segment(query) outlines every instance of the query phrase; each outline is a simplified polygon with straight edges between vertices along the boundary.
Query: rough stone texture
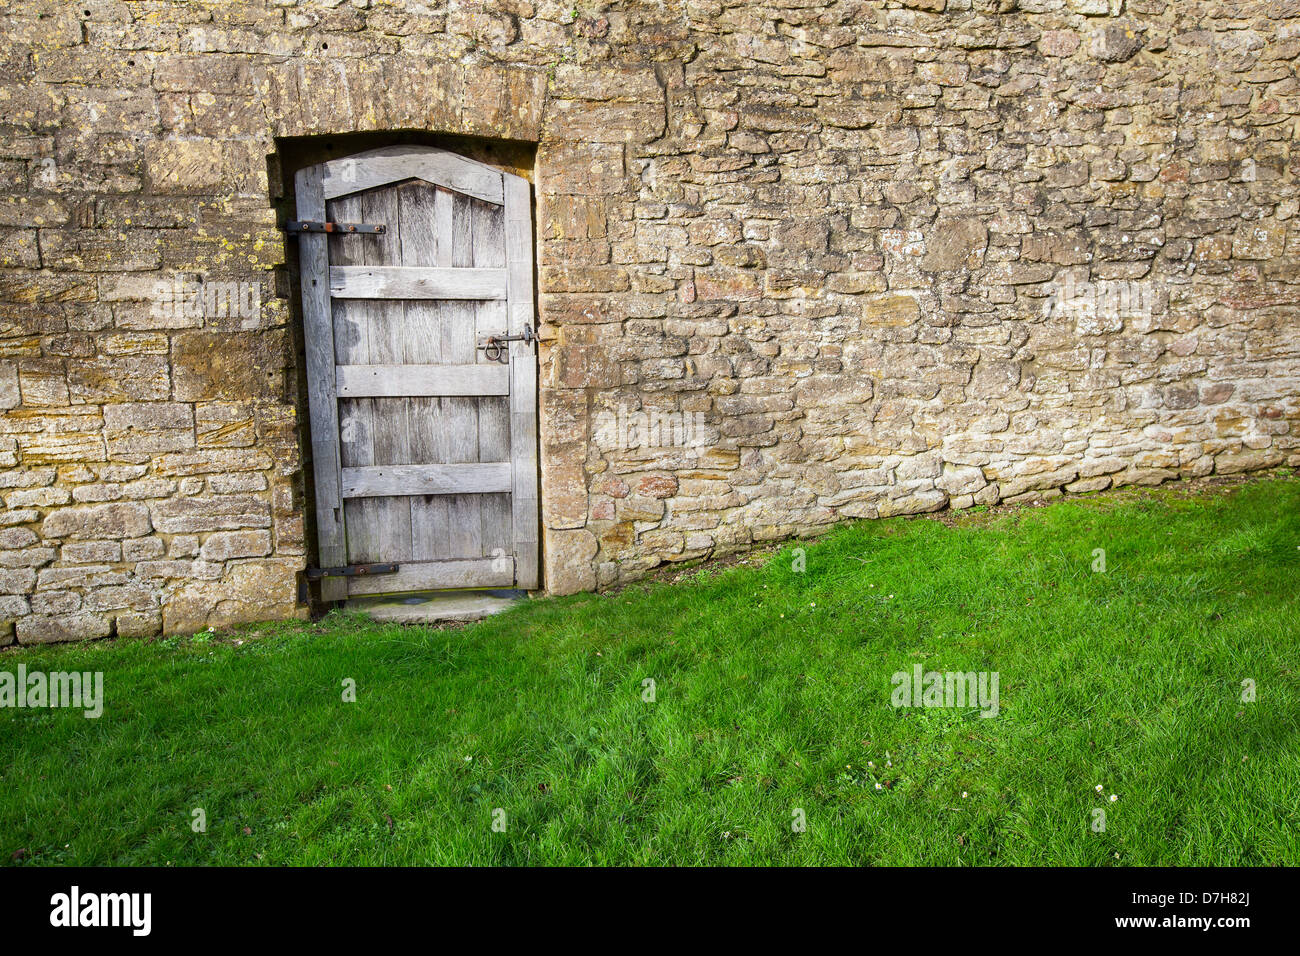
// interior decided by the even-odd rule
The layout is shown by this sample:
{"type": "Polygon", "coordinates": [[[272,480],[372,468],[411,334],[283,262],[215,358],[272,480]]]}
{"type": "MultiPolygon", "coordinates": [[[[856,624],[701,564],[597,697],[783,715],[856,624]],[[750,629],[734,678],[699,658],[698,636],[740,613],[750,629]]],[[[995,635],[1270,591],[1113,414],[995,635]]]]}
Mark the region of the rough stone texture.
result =
{"type": "Polygon", "coordinates": [[[841,518],[902,514],[1300,462],[1299,4],[1293,0],[841,0],[416,3],[354,0],[199,3],[2,3],[0,174],[0,644],[171,632],[299,613],[296,578],[308,559],[295,323],[279,221],[290,139],[397,130],[533,144],[539,281],[544,570],[547,588],[562,593],[631,579],[656,565],[814,532],[841,518]],[[156,309],[158,282],[255,282],[261,304],[253,316],[156,309]],[[1137,295],[1141,308],[1057,308],[1063,287],[1137,295]]]}

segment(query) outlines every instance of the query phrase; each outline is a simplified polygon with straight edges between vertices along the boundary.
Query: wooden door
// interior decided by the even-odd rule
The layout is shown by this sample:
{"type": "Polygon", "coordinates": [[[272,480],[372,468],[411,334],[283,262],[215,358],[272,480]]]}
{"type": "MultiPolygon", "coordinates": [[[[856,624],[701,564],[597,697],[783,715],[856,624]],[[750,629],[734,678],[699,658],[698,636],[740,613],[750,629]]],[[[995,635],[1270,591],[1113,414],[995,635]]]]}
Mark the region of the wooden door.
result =
{"type": "Polygon", "coordinates": [[[489,335],[523,335],[534,321],[530,190],[527,181],[438,148],[398,147],[369,151],[304,169],[296,175],[296,202],[299,222],[383,227],[382,232],[304,231],[299,238],[320,568],[396,563],[397,572],[379,575],[330,574],[321,580],[324,601],[369,594],[453,588],[538,587],[538,476],[536,452],[536,357],[531,341],[509,341],[497,360],[481,347],[489,335]]]}

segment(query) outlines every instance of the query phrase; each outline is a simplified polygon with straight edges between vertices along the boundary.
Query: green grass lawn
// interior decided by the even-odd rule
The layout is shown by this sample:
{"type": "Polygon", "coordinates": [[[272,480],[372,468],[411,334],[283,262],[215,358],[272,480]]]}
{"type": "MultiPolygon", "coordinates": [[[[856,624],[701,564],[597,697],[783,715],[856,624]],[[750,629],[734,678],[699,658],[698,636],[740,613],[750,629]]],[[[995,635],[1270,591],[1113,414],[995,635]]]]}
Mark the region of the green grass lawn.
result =
{"type": "Polygon", "coordinates": [[[609,594],[536,601],[474,626],[438,629],[381,625],[336,613],[315,624],[265,625],[226,635],[12,650],[0,655],[0,668],[104,671],[106,710],[97,721],[68,710],[0,710],[0,862],[60,864],[1300,864],[1300,480],[1283,474],[1225,487],[1124,492],[948,521],[903,518],[861,523],[730,566],[609,594]],[[1000,713],[984,719],[972,708],[894,709],[890,676],[920,663],[927,671],[997,671],[1000,713]],[[206,811],[207,832],[192,832],[193,809],[206,811]],[[1095,548],[1106,549],[1106,572],[1092,570],[1095,548]],[[344,679],[356,681],[356,703],[343,702],[344,679]],[[1245,679],[1255,681],[1257,700],[1242,702],[1245,679]],[[1105,832],[1093,832],[1096,808],[1105,808],[1105,832]]]}

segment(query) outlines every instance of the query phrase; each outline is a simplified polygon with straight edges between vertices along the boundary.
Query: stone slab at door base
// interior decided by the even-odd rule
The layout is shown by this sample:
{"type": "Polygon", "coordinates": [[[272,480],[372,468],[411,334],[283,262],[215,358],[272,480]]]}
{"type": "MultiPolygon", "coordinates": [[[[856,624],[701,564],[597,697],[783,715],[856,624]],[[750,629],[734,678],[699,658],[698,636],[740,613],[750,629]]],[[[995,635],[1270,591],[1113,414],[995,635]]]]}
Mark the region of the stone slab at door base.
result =
{"type": "Polygon", "coordinates": [[[378,622],[412,624],[433,624],[447,622],[466,622],[478,620],[506,610],[525,599],[521,593],[505,591],[459,591],[418,595],[396,596],[392,595],[366,599],[353,599],[347,602],[347,610],[361,612],[378,622]]]}

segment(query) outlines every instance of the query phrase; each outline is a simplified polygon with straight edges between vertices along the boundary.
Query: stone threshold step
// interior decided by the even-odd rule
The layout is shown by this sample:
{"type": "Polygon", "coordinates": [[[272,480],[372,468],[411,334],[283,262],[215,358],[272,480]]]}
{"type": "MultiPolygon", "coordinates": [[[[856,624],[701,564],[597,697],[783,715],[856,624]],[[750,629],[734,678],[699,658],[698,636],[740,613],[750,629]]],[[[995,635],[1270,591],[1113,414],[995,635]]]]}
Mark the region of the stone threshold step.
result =
{"type": "Polygon", "coordinates": [[[388,595],[349,600],[346,604],[348,610],[362,613],[379,622],[413,624],[426,624],[476,621],[505,610],[527,597],[527,592],[520,590],[459,590],[400,595],[388,595]]]}

